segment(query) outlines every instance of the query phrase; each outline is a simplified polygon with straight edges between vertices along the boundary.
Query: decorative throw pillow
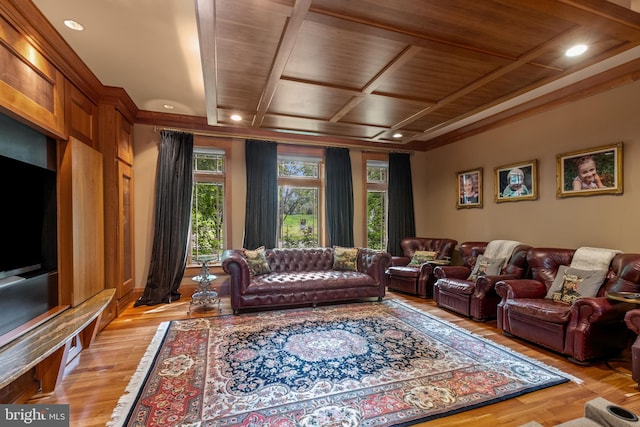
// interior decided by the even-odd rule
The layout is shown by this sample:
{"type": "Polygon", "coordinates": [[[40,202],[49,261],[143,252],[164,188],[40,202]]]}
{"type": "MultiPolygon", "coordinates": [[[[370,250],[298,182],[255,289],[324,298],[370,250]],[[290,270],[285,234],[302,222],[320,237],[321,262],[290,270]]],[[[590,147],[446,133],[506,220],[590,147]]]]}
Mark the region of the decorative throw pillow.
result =
{"type": "Polygon", "coordinates": [[[266,247],[262,246],[254,250],[243,249],[244,255],[248,263],[250,271],[252,275],[257,275],[269,273],[271,271],[266,259],[265,254],[265,248],[266,247]]]}
{"type": "Polygon", "coordinates": [[[502,267],[505,261],[505,258],[496,258],[494,259],[486,257],[483,255],[479,255],[476,260],[476,263],[470,275],[467,279],[471,281],[476,281],[478,277],[483,276],[488,276],[499,275],[502,269],[502,267]]]}
{"type": "Polygon", "coordinates": [[[603,270],[583,270],[569,267],[564,265],[559,267],[553,283],[547,293],[546,298],[567,304],[572,304],[578,299],[584,297],[595,297],[599,289],[606,277],[607,271],[603,270]]]}
{"type": "Polygon", "coordinates": [[[356,271],[357,269],[356,263],[357,261],[358,248],[346,248],[338,246],[334,246],[334,257],[333,268],[334,270],[351,271],[356,271]]]}
{"type": "Polygon", "coordinates": [[[415,251],[415,252],[408,266],[419,266],[429,261],[433,261],[437,256],[438,252],[434,251],[415,251]]]}

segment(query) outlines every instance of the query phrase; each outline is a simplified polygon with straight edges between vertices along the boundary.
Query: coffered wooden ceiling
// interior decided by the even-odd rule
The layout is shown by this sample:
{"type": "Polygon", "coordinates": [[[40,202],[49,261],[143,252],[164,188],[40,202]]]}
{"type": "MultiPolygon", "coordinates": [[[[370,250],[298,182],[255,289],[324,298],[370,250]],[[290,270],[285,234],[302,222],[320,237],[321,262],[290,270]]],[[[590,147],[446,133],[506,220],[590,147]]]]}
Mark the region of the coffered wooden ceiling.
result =
{"type": "MultiPolygon", "coordinates": [[[[273,131],[288,138],[316,136],[359,144],[426,150],[453,141],[480,127],[578,90],[587,91],[584,81],[603,82],[602,72],[638,77],[640,66],[640,14],[622,0],[613,2],[601,0],[191,0],[144,0],[151,12],[137,21],[141,27],[169,3],[175,8],[190,4],[197,26],[206,108],[198,107],[211,127],[259,132],[273,131]],[[564,55],[566,49],[580,42],[590,47],[582,56],[571,58],[564,55]],[[238,123],[231,121],[231,114],[240,114],[244,119],[238,123]]],[[[49,16],[69,2],[85,8],[80,0],[33,0],[40,5],[49,7],[49,16]]],[[[93,0],[90,8],[99,4],[129,4],[123,0],[93,0]]],[[[130,65],[126,71],[132,73],[136,68],[130,65]]]]}
{"type": "Polygon", "coordinates": [[[246,116],[253,127],[335,136],[382,143],[400,143],[424,149],[441,129],[451,128],[464,119],[634,47],[640,43],[640,14],[605,1],[493,0],[296,0],[285,1],[253,0],[197,0],[197,15],[205,81],[209,124],[228,123],[232,112],[246,116]],[[590,47],[581,57],[565,57],[565,50],[578,42],[590,47]],[[393,133],[402,133],[402,137],[394,138],[393,133]]]}

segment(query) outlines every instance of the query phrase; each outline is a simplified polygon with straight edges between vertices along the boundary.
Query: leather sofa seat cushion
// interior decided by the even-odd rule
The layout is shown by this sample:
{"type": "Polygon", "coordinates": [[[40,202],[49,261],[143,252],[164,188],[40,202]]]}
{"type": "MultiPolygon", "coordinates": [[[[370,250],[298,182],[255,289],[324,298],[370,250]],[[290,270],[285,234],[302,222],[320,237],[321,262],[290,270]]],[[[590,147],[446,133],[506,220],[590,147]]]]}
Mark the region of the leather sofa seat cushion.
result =
{"type": "Polygon", "coordinates": [[[533,299],[523,298],[521,299],[510,299],[508,303],[509,311],[515,313],[535,319],[547,322],[565,324],[568,320],[571,313],[571,306],[564,303],[557,302],[546,299],[533,299]]]}
{"type": "Polygon", "coordinates": [[[415,267],[399,266],[389,267],[388,271],[391,275],[395,277],[402,277],[417,278],[420,274],[420,269],[415,267]]]}
{"type": "Polygon", "coordinates": [[[448,292],[457,294],[468,295],[473,295],[475,288],[475,282],[466,281],[454,279],[443,278],[438,281],[438,288],[441,293],[446,293],[448,292]]]}
{"type": "Polygon", "coordinates": [[[328,271],[297,272],[279,273],[272,273],[253,277],[244,294],[265,294],[282,293],[312,291],[323,290],[344,289],[344,284],[347,280],[351,287],[355,286],[370,287],[376,288],[378,285],[375,280],[370,275],[358,272],[350,271],[333,271],[328,271]]]}

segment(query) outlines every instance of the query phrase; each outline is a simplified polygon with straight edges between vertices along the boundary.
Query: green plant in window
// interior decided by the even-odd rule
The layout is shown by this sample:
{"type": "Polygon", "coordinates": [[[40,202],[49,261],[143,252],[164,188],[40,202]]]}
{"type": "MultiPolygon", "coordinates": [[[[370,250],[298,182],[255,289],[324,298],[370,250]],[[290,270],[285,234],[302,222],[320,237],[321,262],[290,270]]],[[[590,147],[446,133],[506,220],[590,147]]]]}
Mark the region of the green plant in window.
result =
{"type": "Polygon", "coordinates": [[[318,189],[310,188],[282,186],[279,189],[279,201],[280,205],[279,212],[279,240],[284,247],[311,247],[318,246],[318,219],[317,215],[318,197],[318,189]]]}
{"type": "Polygon", "coordinates": [[[377,249],[381,250],[385,249],[386,234],[385,207],[385,193],[380,191],[368,191],[367,196],[367,246],[373,249],[377,249]]]}
{"type": "Polygon", "coordinates": [[[192,209],[192,250],[191,257],[194,259],[203,256],[219,256],[222,249],[224,240],[223,231],[223,199],[224,193],[222,185],[217,183],[197,183],[195,187],[194,197],[194,201],[192,209]]]}

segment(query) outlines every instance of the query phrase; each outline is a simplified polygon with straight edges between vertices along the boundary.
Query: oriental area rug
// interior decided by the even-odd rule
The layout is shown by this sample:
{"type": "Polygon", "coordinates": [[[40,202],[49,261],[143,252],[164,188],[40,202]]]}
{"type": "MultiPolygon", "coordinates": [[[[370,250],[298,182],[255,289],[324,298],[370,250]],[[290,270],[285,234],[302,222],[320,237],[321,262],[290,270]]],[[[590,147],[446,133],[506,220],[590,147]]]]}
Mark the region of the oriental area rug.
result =
{"type": "Polygon", "coordinates": [[[361,303],[183,320],[163,323],[114,412],[108,426],[269,426],[277,427],[362,426],[395,426],[410,425],[501,401],[575,379],[557,370],[401,302],[389,300],[380,303],[361,303]]]}

